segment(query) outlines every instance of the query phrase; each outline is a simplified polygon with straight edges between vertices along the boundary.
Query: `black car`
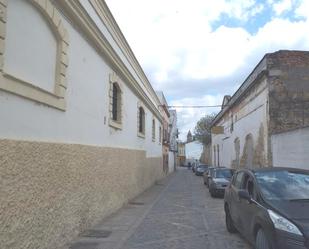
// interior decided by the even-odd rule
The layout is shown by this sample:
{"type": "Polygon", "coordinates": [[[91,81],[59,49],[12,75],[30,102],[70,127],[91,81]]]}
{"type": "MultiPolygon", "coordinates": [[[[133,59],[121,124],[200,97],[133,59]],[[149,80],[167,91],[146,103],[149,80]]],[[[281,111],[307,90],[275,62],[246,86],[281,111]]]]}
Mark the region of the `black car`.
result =
{"type": "Polygon", "coordinates": [[[209,177],[208,179],[209,191],[212,197],[219,196],[223,197],[225,192],[225,188],[229,185],[231,179],[234,171],[233,169],[225,168],[215,168],[213,172],[209,177]]]}
{"type": "Polygon", "coordinates": [[[197,166],[195,170],[195,174],[198,176],[202,176],[206,170],[207,170],[209,166],[207,165],[201,164],[197,166]]]}
{"type": "Polygon", "coordinates": [[[274,167],[252,170],[240,170],[235,173],[232,178],[231,184],[226,188],[224,200],[224,205],[226,217],[226,227],[229,232],[234,232],[238,231],[254,245],[256,249],[302,249],[309,248],[309,171],[305,170],[290,168],[278,168],[274,167]]]}

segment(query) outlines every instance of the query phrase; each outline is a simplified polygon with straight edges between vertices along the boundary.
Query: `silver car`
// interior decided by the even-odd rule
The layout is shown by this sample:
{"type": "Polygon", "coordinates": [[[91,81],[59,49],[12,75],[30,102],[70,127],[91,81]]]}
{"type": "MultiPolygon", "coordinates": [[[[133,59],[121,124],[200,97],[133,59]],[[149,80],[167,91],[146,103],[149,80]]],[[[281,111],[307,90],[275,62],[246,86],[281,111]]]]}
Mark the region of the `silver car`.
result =
{"type": "Polygon", "coordinates": [[[225,188],[227,187],[230,182],[231,179],[234,172],[234,170],[233,169],[223,168],[215,168],[212,175],[210,176],[208,180],[209,182],[209,191],[212,197],[219,196],[223,197],[225,192],[225,188]]]}

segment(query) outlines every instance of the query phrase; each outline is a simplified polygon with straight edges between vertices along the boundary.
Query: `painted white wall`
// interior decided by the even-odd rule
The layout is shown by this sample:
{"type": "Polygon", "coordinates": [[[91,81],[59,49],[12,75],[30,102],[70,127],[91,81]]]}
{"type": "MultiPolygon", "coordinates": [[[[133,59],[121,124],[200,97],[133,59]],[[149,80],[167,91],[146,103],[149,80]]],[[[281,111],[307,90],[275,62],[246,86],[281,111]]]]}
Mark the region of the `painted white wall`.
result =
{"type": "Polygon", "coordinates": [[[186,159],[192,159],[199,160],[203,151],[203,145],[197,141],[192,141],[194,142],[186,143],[185,145],[185,149],[186,159]]]}
{"type": "Polygon", "coordinates": [[[168,168],[169,173],[172,173],[174,170],[175,161],[175,157],[174,152],[172,152],[170,151],[168,155],[169,155],[168,168]]]}
{"type": "MultiPolygon", "coordinates": [[[[73,143],[134,149],[146,150],[148,157],[162,157],[162,145],[159,144],[159,135],[156,131],[156,141],[152,142],[151,127],[153,115],[149,109],[145,108],[146,118],[146,135],[145,139],[141,138],[137,136],[137,104],[140,100],[126,85],[122,80],[120,83],[123,93],[123,130],[116,130],[108,125],[109,111],[109,75],[112,71],[105,59],[100,56],[78,31],[73,28],[70,23],[63,18],[64,25],[69,32],[70,44],[68,52],[69,60],[69,65],[67,73],[68,77],[68,88],[66,92],[67,108],[65,112],[26,99],[0,90],[0,114],[1,118],[0,131],[0,137],[10,139],[42,141],[65,143],[73,143]]],[[[38,28],[37,33],[46,33],[46,29],[33,23],[34,26],[38,28]]],[[[36,54],[27,55],[27,60],[31,63],[36,54]]],[[[16,35],[16,39],[23,39],[23,33],[19,31],[16,35]]],[[[43,64],[48,60],[44,57],[41,62],[43,64]]],[[[49,75],[43,74],[44,79],[48,79],[49,75]]],[[[160,121],[155,119],[157,125],[159,126],[160,121]]],[[[18,42],[16,46],[22,46],[18,42]]],[[[15,49],[22,49],[18,47],[15,49]]]]}
{"type": "MultiPolygon", "coordinates": [[[[81,3],[85,9],[99,28],[105,37],[113,48],[124,63],[130,72],[135,78],[143,89],[146,92],[150,95],[154,94],[147,90],[146,84],[139,76],[132,64],[127,57],[119,47],[116,40],[115,40],[110,32],[106,26],[102,21],[91,4],[90,1],[81,1],[81,3]]],[[[155,102],[153,98],[151,98],[151,99],[155,105],[159,104],[155,102]]]]}
{"type": "Polygon", "coordinates": [[[177,151],[177,138],[178,134],[177,123],[177,114],[176,110],[170,110],[169,126],[170,142],[170,150],[175,151],[177,151]]]}
{"type": "Polygon", "coordinates": [[[271,142],[273,157],[273,166],[284,167],[300,168],[309,169],[309,128],[304,128],[300,129],[283,133],[277,134],[271,136],[271,142]]]}
{"type": "MultiPolygon", "coordinates": [[[[234,119],[237,114],[237,120],[234,124],[234,128],[232,132],[230,132],[231,120],[230,118],[225,120],[223,119],[216,125],[220,126],[224,126],[224,134],[212,134],[212,160],[213,166],[215,161],[214,148],[214,144],[215,146],[219,145],[219,166],[231,167],[232,162],[236,157],[234,142],[237,137],[240,141],[240,159],[242,155],[244,148],[246,136],[251,133],[253,137],[254,147],[256,146],[260,127],[262,123],[264,127],[264,151],[267,151],[267,105],[268,94],[267,83],[265,79],[255,91],[250,94],[243,102],[244,106],[234,114],[234,119]]],[[[216,156],[217,159],[217,153],[216,156]]]]}
{"type": "Polygon", "coordinates": [[[35,7],[23,0],[10,0],[8,2],[6,32],[4,62],[4,71],[9,74],[13,75],[18,78],[27,82],[34,84],[39,87],[50,92],[54,91],[56,68],[56,64],[57,44],[55,36],[42,16],[35,7]],[[18,33],[14,32],[18,29],[18,33]]]}

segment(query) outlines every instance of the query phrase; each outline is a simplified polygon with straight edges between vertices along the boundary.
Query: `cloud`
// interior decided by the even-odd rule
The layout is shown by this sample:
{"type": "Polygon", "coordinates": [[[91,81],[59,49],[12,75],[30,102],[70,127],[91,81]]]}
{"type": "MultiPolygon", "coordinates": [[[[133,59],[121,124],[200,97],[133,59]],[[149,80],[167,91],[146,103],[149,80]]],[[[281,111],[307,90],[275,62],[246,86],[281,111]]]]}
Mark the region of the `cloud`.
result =
{"type": "Polygon", "coordinates": [[[304,0],[302,1],[301,1],[297,8],[296,7],[295,13],[297,17],[302,17],[308,20],[309,16],[309,2],[308,0],[304,0]]]}
{"type": "MultiPolygon", "coordinates": [[[[221,109],[219,108],[208,107],[210,108],[174,108],[177,112],[178,119],[178,123],[180,134],[179,138],[184,141],[189,130],[194,131],[194,128],[198,120],[205,115],[218,112],[221,109]]],[[[197,98],[184,98],[170,101],[170,105],[175,106],[183,106],[200,105],[213,106],[218,104],[222,102],[223,96],[219,94],[217,95],[204,95],[197,98]]]]}
{"type": "Polygon", "coordinates": [[[273,8],[277,16],[278,16],[282,14],[287,11],[291,10],[292,6],[292,0],[282,0],[273,4],[273,8]]]}
{"type": "MultiPolygon", "coordinates": [[[[309,50],[309,33],[304,31],[309,29],[309,0],[282,0],[278,1],[270,0],[261,1],[245,0],[218,0],[214,1],[196,0],[186,1],[188,0],[155,0],[151,1],[137,0],[106,0],[123,32],[151,82],[156,90],[163,90],[171,105],[198,105],[221,104],[224,94],[233,94],[236,89],[244,80],[266,53],[282,49],[290,49],[309,50]],[[248,24],[259,25],[252,34],[247,28],[248,24]],[[227,25],[234,20],[238,20],[238,25],[227,25]],[[221,22],[222,16],[228,16],[227,22],[221,22]],[[215,22],[219,22],[215,29],[211,26],[215,22]]],[[[192,131],[198,119],[210,111],[208,109],[178,109],[179,126],[184,135],[190,129],[192,131]]]]}

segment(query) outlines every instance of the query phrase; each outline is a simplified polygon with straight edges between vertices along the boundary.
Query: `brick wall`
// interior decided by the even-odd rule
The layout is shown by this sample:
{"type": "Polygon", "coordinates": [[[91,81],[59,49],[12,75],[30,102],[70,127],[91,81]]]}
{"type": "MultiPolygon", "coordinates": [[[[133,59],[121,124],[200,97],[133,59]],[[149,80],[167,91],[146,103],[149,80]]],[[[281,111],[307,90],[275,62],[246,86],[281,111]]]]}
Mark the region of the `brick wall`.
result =
{"type": "Polygon", "coordinates": [[[299,51],[279,51],[269,55],[267,60],[269,71],[269,133],[274,134],[309,126],[309,52],[299,51]]]}

